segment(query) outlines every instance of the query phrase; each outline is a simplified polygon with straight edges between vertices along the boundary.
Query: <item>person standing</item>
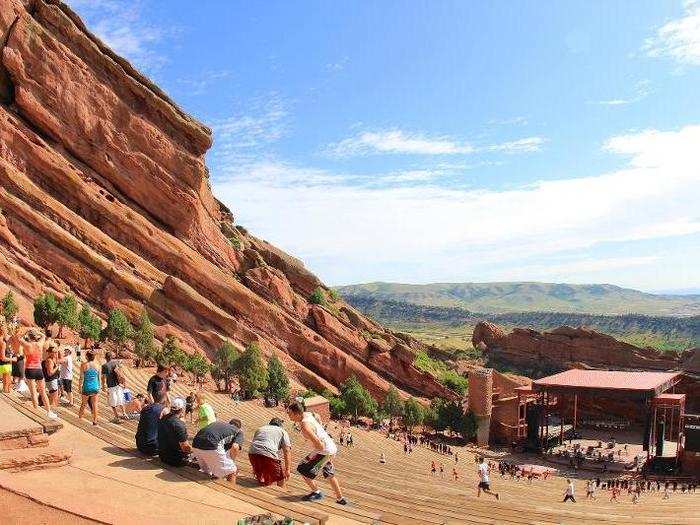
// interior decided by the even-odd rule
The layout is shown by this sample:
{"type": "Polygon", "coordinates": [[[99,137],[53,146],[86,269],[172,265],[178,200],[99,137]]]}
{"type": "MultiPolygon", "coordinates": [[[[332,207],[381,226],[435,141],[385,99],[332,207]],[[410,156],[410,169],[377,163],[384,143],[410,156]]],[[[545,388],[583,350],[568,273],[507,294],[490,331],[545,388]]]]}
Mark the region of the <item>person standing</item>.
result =
{"type": "Polygon", "coordinates": [[[199,430],[203,429],[210,424],[216,421],[216,416],[212,405],[208,401],[202,391],[198,391],[196,395],[198,417],[197,422],[199,430]]]}
{"type": "Polygon", "coordinates": [[[569,479],[566,480],[567,484],[566,489],[565,488],[563,503],[564,503],[569,500],[576,504],[574,486],[573,482],[569,479]]]}
{"type": "Polygon", "coordinates": [[[482,491],[485,493],[495,497],[498,501],[500,498],[499,493],[495,493],[491,491],[490,486],[490,481],[489,477],[490,473],[490,466],[486,463],[485,459],[482,455],[479,459],[477,470],[479,477],[479,481],[477,489],[477,497],[479,497],[482,491]]]}
{"type": "Polygon", "coordinates": [[[10,341],[10,337],[8,333],[8,327],[3,318],[0,324],[0,376],[2,379],[4,393],[10,393],[12,381],[12,374],[13,364],[16,363],[17,359],[14,355],[10,341]]]}
{"type": "Polygon", "coordinates": [[[147,386],[147,393],[150,399],[150,402],[155,402],[156,399],[160,399],[165,406],[169,405],[168,391],[170,390],[168,378],[170,373],[169,367],[158,363],[156,372],[149,380],[147,386]]]}
{"type": "Polygon", "coordinates": [[[283,421],[275,416],[268,424],[258,428],[254,434],[249,450],[249,459],[255,476],[259,483],[265,486],[275,483],[283,488],[291,473],[291,442],[288,434],[283,427],[283,421]],[[283,454],[280,459],[280,450],[283,454]]]}
{"type": "Polygon", "coordinates": [[[86,354],[86,361],[81,364],[81,383],[80,387],[81,395],[81,404],[78,416],[82,420],[86,406],[90,407],[92,415],[92,425],[97,426],[98,410],[98,394],[100,390],[100,373],[95,362],[95,353],[89,350],[86,354]]]}
{"type": "Polygon", "coordinates": [[[106,362],[101,366],[101,373],[103,380],[103,386],[106,387],[108,394],[108,402],[114,413],[114,422],[119,424],[120,418],[127,419],[124,407],[124,391],[123,386],[125,382],[121,369],[121,365],[119,360],[115,358],[113,352],[107,351],[105,355],[106,362]]]}
{"type": "Polygon", "coordinates": [[[46,392],[42,362],[42,356],[46,340],[46,336],[34,329],[30,329],[25,335],[22,341],[22,347],[25,357],[25,375],[30,391],[33,407],[38,409],[38,397],[41,398],[42,403],[47,412],[47,418],[52,419],[57,419],[58,415],[52,411],[46,392]]]}
{"type": "Polygon", "coordinates": [[[60,373],[59,377],[62,388],[65,401],[71,406],[73,406],[73,402],[72,383],[74,363],[73,362],[72,350],[67,346],[64,350],[64,356],[59,360],[60,366],[60,373]]]}
{"type": "Polygon", "coordinates": [[[59,386],[60,369],[58,363],[56,345],[51,345],[46,352],[46,358],[42,362],[42,371],[44,375],[46,388],[48,391],[48,396],[50,407],[54,408],[58,406],[59,386]]]}
{"type": "Polygon", "coordinates": [[[192,452],[192,448],[188,440],[187,428],[182,420],[184,414],[185,404],[185,400],[181,398],[175,398],[171,404],[170,411],[159,420],[158,425],[158,452],[160,460],[164,463],[173,466],[179,467],[185,465],[188,455],[192,452]]]}
{"type": "Polygon", "coordinates": [[[301,474],[305,482],[312,492],[302,498],[306,501],[318,501],[323,498],[323,494],[318,488],[315,479],[321,471],[324,478],[328,480],[336,495],[336,503],[340,505],[347,505],[347,501],[343,496],[340,485],[337,479],[333,463],[333,458],[338,450],[336,445],[311,412],[306,412],[301,402],[293,402],[287,408],[287,412],[291,420],[300,425],[301,432],[305,439],[311,443],[312,450],[297,467],[297,471],[301,474]]]}
{"type": "Polygon", "coordinates": [[[225,478],[228,482],[235,483],[238,470],[235,460],[242,447],[244,437],[240,420],[233,419],[228,423],[216,420],[198,431],[192,442],[192,453],[199,465],[200,470],[218,479],[225,478]]]}

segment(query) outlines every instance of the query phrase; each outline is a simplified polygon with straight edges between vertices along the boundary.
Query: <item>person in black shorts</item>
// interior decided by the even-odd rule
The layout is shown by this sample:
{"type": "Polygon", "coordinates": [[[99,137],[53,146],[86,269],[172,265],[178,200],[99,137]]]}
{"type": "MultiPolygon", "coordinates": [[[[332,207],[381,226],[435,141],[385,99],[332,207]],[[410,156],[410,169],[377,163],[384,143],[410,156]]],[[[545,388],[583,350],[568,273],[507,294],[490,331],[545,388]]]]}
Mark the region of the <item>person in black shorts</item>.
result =
{"type": "Polygon", "coordinates": [[[486,462],[484,456],[479,458],[478,468],[479,482],[477,488],[477,497],[479,497],[482,491],[487,494],[494,496],[498,501],[500,498],[499,494],[491,491],[489,478],[490,468],[486,462]]]}

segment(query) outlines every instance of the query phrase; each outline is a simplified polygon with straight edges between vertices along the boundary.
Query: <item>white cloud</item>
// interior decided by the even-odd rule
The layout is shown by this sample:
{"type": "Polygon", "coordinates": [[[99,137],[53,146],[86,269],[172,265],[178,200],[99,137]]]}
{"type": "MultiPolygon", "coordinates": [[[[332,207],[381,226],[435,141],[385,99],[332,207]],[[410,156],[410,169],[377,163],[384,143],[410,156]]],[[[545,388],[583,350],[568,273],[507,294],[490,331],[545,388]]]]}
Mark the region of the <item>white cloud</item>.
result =
{"type": "Polygon", "coordinates": [[[547,141],[545,138],[535,136],[492,145],[485,147],[490,151],[498,151],[513,154],[513,153],[534,152],[540,151],[542,147],[547,141]]]}
{"type": "Polygon", "coordinates": [[[447,136],[431,136],[394,129],[386,131],[367,131],[359,132],[354,136],[328,146],[325,150],[327,154],[337,157],[363,156],[371,154],[402,154],[425,155],[466,155],[484,151],[512,153],[520,153],[540,151],[546,139],[542,137],[533,136],[506,142],[480,146],[476,146],[464,141],[459,141],[447,136]]]}
{"type": "Polygon", "coordinates": [[[209,70],[201,73],[195,77],[191,78],[181,78],[177,79],[177,83],[186,89],[188,95],[202,95],[206,93],[212,85],[221,80],[229,78],[231,76],[231,72],[227,70],[209,70]]]}
{"type": "Polygon", "coordinates": [[[323,170],[284,166],[264,169],[268,181],[251,171],[238,172],[236,176],[215,184],[216,195],[235,210],[241,221],[258,233],[308,261],[325,278],[334,282],[383,279],[423,281],[453,279],[467,280],[477,272],[488,273],[495,264],[516,269],[525,261],[577,250],[585,253],[597,245],[700,233],[700,173],[696,170],[700,162],[700,124],[673,131],[646,130],[613,137],[603,144],[607,152],[629,158],[620,170],[587,177],[542,181],[515,189],[457,189],[438,185],[439,180],[428,176],[412,185],[377,187],[357,184],[358,180],[323,170]]]}
{"type": "Polygon", "coordinates": [[[142,1],[134,0],[127,3],[114,0],[68,0],[70,7],[76,11],[86,23],[87,27],[115,52],[129,60],[134,66],[148,74],[154,74],[166,61],[165,57],[156,51],[154,46],[164,38],[165,34],[162,29],[144,22],[143,18],[142,1]]]}
{"type": "Polygon", "coordinates": [[[642,48],[650,57],[668,57],[683,65],[689,65],[696,66],[700,65],[700,3],[694,0],[685,1],[684,15],[680,18],[668,22],[657,30],[655,35],[646,40],[642,48]]]}
{"type": "Polygon", "coordinates": [[[340,157],[363,155],[375,153],[414,154],[428,155],[465,154],[473,152],[472,146],[467,143],[459,143],[446,136],[436,137],[431,137],[418,134],[410,134],[398,129],[385,131],[373,132],[366,131],[359,133],[355,136],[330,145],[326,150],[332,155],[340,157]]]}
{"type": "Polygon", "coordinates": [[[285,134],[288,125],[289,113],[287,101],[277,93],[273,92],[246,102],[244,111],[235,112],[229,117],[218,119],[210,123],[214,136],[214,145],[209,154],[213,171],[219,176],[224,176],[230,172],[237,172],[245,165],[250,166],[264,157],[265,149],[268,145],[278,140],[285,134]]]}
{"type": "Polygon", "coordinates": [[[651,84],[648,80],[644,80],[637,83],[634,95],[628,98],[620,98],[603,100],[590,102],[592,104],[611,106],[618,106],[632,104],[640,101],[644,99],[652,93],[651,84]]]}

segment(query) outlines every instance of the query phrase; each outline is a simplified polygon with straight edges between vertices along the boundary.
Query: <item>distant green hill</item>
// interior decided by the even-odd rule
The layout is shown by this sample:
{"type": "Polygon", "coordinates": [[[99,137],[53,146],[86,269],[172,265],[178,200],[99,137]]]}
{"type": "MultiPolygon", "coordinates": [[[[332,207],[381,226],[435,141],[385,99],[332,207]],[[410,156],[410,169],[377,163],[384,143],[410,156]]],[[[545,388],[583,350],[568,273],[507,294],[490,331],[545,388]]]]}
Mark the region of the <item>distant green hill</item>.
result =
{"type": "Polygon", "coordinates": [[[377,282],[337,287],[338,291],[347,299],[371,299],[427,306],[460,308],[474,312],[495,313],[530,312],[552,312],[617,315],[624,314],[638,314],[662,316],[683,316],[700,315],[700,295],[671,295],[653,294],[606,284],[579,285],[529,282],[477,283],[440,283],[420,285],[377,282]]]}

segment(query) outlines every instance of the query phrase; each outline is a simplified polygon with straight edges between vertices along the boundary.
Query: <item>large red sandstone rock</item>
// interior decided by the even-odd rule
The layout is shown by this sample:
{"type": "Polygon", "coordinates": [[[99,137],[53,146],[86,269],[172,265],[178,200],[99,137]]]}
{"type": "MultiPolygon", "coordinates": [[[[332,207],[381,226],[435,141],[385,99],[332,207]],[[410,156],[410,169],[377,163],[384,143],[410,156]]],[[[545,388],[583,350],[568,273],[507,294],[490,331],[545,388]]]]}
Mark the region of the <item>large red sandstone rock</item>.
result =
{"type": "Polygon", "coordinates": [[[487,322],[481,322],[474,328],[472,340],[474,346],[483,348],[488,355],[492,355],[502,362],[525,368],[538,368],[543,365],[552,366],[563,369],[573,367],[577,365],[598,368],[656,370],[666,370],[676,368],[680,365],[677,359],[667,354],[661,354],[651,349],[640,348],[617,340],[610,336],[583,328],[560,327],[547,333],[529,329],[516,328],[507,334],[498,326],[487,322]]]}
{"type": "Polygon", "coordinates": [[[62,294],[71,291],[103,314],[111,307],[121,307],[133,321],[145,307],[155,322],[158,337],[175,334],[189,351],[202,351],[209,354],[227,338],[241,347],[256,340],[267,354],[278,354],[297,381],[316,389],[333,388],[353,374],[379,398],[394,381],[404,391],[426,396],[454,394],[412,366],[411,352],[422,346],[411,338],[397,351],[398,338],[339,300],[333,313],[310,309],[307,298],[322,282],[293,257],[233,225],[233,214],[212,196],[203,155],[212,143],[210,130],[180,110],[162,91],[94,37],[70,9],[58,0],[3,0],[0,4],[0,260],[0,293],[10,288],[17,292],[23,318],[30,323],[31,298],[47,290],[62,294]],[[364,331],[377,340],[370,353],[364,331]]]}

